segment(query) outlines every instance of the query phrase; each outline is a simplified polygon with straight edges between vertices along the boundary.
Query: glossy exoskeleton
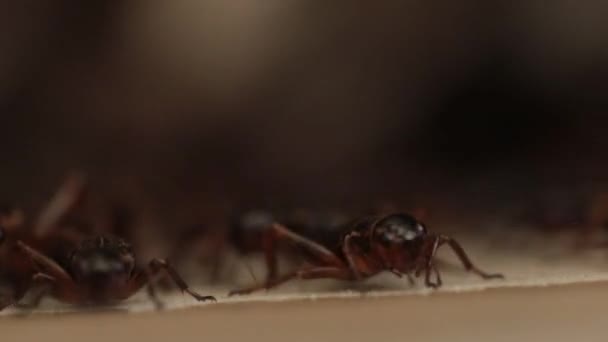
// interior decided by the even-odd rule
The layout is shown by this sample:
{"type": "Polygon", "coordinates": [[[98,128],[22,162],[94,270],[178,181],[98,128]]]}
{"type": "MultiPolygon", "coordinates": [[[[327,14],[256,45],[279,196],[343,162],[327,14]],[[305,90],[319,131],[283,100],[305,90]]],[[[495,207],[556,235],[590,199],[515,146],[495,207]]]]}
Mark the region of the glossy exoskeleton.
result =
{"type": "Polygon", "coordinates": [[[17,248],[32,261],[37,271],[32,277],[33,281],[46,283],[49,288],[50,295],[61,301],[73,304],[104,304],[124,300],[130,297],[155,278],[162,271],[166,273],[182,291],[187,293],[197,300],[216,300],[210,296],[202,296],[191,290],[185,282],[167,261],[163,259],[153,259],[146,268],[142,268],[137,266],[135,257],[129,244],[119,238],[106,236],[95,236],[81,241],[78,247],[70,252],[65,265],[60,264],[22,241],[17,241],[17,248]]]}
{"type": "Polygon", "coordinates": [[[451,237],[430,233],[424,224],[407,214],[392,214],[388,215],[366,217],[344,225],[322,238],[311,238],[305,234],[277,223],[272,223],[268,239],[274,240],[266,252],[271,256],[274,252],[273,246],[281,240],[289,242],[307,254],[308,258],[306,265],[284,275],[270,278],[263,284],[233,291],[230,294],[244,294],[263,289],[271,288],[295,278],[306,279],[331,278],[350,281],[361,280],[375,275],[383,271],[389,271],[400,277],[404,275],[417,277],[424,274],[425,286],[436,288],[442,285],[441,277],[434,263],[434,258],[438,248],[445,244],[451,247],[467,270],[476,274],[485,279],[504,278],[501,274],[484,272],[473,264],[459,243],[451,237]],[[430,278],[434,272],[435,280],[430,278]]]}
{"type": "MultiPolygon", "coordinates": [[[[169,276],[180,289],[198,300],[215,300],[210,296],[202,296],[189,289],[184,281],[165,259],[153,259],[146,268],[138,266],[130,245],[122,239],[111,235],[70,229],[75,210],[84,198],[85,186],[83,178],[73,176],[68,179],[43,211],[33,227],[23,226],[15,226],[10,229],[0,229],[0,240],[2,244],[0,251],[0,281],[4,290],[0,298],[0,309],[13,304],[18,304],[27,292],[43,289],[35,294],[31,305],[35,305],[46,292],[58,300],[74,304],[108,304],[128,298],[144,286],[148,284],[149,294],[154,295],[151,282],[162,272],[169,276]]],[[[9,222],[6,218],[0,222],[9,222]]]]}
{"type": "Polygon", "coordinates": [[[0,226],[0,310],[12,304],[14,304],[24,296],[32,284],[32,277],[35,272],[34,268],[30,261],[26,258],[20,257],[15,257],[14,250],[7,242],[8,239],[6,230],[0,226]]]}

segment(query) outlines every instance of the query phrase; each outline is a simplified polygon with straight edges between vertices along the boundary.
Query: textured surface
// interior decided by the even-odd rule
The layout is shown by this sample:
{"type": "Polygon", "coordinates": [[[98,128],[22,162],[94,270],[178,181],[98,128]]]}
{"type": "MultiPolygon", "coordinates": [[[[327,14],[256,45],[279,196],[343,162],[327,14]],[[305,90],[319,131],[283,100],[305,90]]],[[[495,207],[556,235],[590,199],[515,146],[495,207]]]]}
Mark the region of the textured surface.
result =
{"type": "Polygon", "coordinates": [[[605,304],[608,298],[608,284],[584,284],[545,288],[495,289],[481,292],[388,298],[309,301],[277,303],[221,304],[212,307],[173,311],[168,313],[146,313],[134,315],[116,314],[66,315],[50,317],[36,316],[27,319],[7,318],[0,320],[0,328],[3,340],[36,341],[63,341],[70,340],[91,341],[128,340],[147,341],[265,341],[441,341],[532,341],[536,340],[567,341],[605,341],[607,336],[605,325],[605,304]]]}
{"type": "MultiPolygon", "coordinates": [[[[250,296],[225,298],[226,288],[197,288],[200,292],[217,294],[220,304],[196,304],[188,297],[176,293],[165,295],[166,311],[145,313],[153,308],[143,292],[122,306],[92,312],[86,309],[86,314],[47,314],[53,312],[75,311],[71,308],[49,301],[44,302],[38,313],[30,314],[11,309],[4,312],[0,324],[3,337],[41,338],[40,336],[67,337],[66,326],[75,339],[104,340],[114,335],[124,337],[131,334],[139,340],[166,340],[175,335],[185,338],[211,341],[231,337],[235,339],[275,341],[288,339],[305,340],[324,337],[339,340],[374,338],[387,341],[407,338],[448,338],[452,341],[483,338],[488,341],[511,340],[515,338],[551,338],[557,341],[566,341],[582,335],[587,340],[600,340],[603,335],[603,313],[608,293],[608,266],[603,249],[572,251],[572,237],[563,236],[547,241],[539,236],[528,236],[524,239],[511,235],[511,239],[479,242],[471,238],[462,240],[474,261],[487,270],[504,272],[508,278],[503,281],[484,281],[462,271],[449,251],[441,250],[440,257],[445,286],[437,291],[425,289],[419,284],[412,288],[403,280],[389,274],[379,276],[355,287],[332,281],[293,282],[275,290],[250,296]],[[108,327],[102,337],[97,332],[100,326],[108,327]],[[501,250],[492,246],[500,241],[501,250]],[[125,316],[129,311],[140,314],[125,316]]],[[[252,281],[243,275],[238,281],[244,284],[252,281]]]]}
{"type": "MultiPolygon", "coordinates": [[[[404,278],[398,278],[389,273],[379,275],[358,284],[354,284],[329,280],[301,281],[292,281],[267,292],[262,291],[249,296],[233,297],[227,298],[226,293],[232,288],[227,286],[192,286],[201,293],[215,295],[221,303],[268,302],[325,298],[388,297],[426,295],[437,292],[444,293],[470,292],[490,288],[546,286],[608,281],[608,263],[605,250],[597,248],[576,250],[573,246],[574,237],[568,235],[554,236],[549,240],[540,235],[518,235],[512,232],[509,239],[497,237],[491,240],[478,241],[473,237],[466,237],[461,241],[474,262],[482,269],[505,274],[506,280],[483,280],[474,275],[464,272],[456,258],[446,246],[440,249],[438,258],[444,284],[438,291],[423,287],[423,279],[419,278],[416,285],[412,287],[404,278]]],[[[163,298],[165,309],[178,309],[188,307],[210,305],[193,301],[191,297],[177,293],[164,293],[163,298]]],[[[141,312],[155,309],[143,290],[130,300],[112,309],[141,312]]],[[[236,267],[233,287],[248,285],[253,282],[251,275],[246,270],[243,262],[227,262],[236,267]]],[[[57,303],[52,300],[45,300],[36,313],[70,312],[78,309],[57,303]]],[[[248,262],[253,266],[256,274],[262,275],[261,260],[252,259],[248,262]]],[[[6,309],[0,315],[20,314],[24,312],[14,309],[6,309]]],[[[196,280],[197,272],[185,276],[190,280],[196,280]]]]}

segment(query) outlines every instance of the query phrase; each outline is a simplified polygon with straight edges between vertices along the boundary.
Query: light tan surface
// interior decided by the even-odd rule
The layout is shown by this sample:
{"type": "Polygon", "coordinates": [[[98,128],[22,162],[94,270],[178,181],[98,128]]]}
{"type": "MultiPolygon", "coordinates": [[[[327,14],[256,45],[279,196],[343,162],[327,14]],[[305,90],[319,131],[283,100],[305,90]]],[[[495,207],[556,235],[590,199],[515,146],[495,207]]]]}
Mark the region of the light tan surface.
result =
{"type": "MultiPolygon", "coordinates": [[[[261,291],[247,296],[225,297],[230,289],[250,285],[255,282],[244,266],[244,260],[234,261],[234,278],[212,288],[200,278],[205,270],[196,267],[184,275],[195,290],[202,294],[210,294],[216,296],[221,303],[234,304],[261,302],[277,302],[318,299],[350,299],[384,297],[392,298],[408,296],[423,296],[436,293],[455,294],[480,291],[485,289],[502,288],[538,287],[601,282],[608,282],[607,250],[603,249],[587,249],[574,251],[571,247],[573,239],[567,235],[564,239],[554,238],[548,241],[545,237],[526,234],[525,238],[516,238],[511,241],[502,238],[495,240],[477,240],[473,237],[466,238],[466,250],[478,266],[489,272],[502,272],[507,278],[503,280],[484,280],[473,274],[465,272],[458,260],[448,248],[439,249],[437,261],[444,283],[440,289],[434,290],[424,286],[423,277],[418,278],[416,286],[410,286],[407,280],[386,272],[357,283],[340,282],[328,280],[291,281],[267,292],[261,291]]],[[[141,313],[155,310],[153,303],[147,296],[146,291],[142,292],[112,308],[118,310],[141,313]]],[[[197,303],[190,296],[174,293],[162,293],[162,300],[167,310],[188,308],[209,305],[205,303],[197,303]]],[[[73,312],[79,308],[51,301],[47,297],[35,312],[41,314],[73,312]]],[[[261,258],[247,261],[258,275],[257,282],[261,281],[260,275],[264,275],[261,258]]],[[[0,316],[23,313],[13,307],[0,312],[0,316]]],[[[284,265],[283,270],[293,267],[284,265]]]]}
{"type": "Polygon", "coordinates": [[[352,299],[330,299],[315,301],[298,301],[278,303],[242,303],[224,304],[160,313],[123,314],[119,313],[53,315],[36,315],[28,318],[6,317],[0,319],[0,331],[4,341],[210,341],[367,341],[605,341],[608,336],[608,327],[606,315],[608,299],[608,283],[590,283],[577,285],[531,288],[508,288],[465,293],[439,293],[428,296],[417,296],[352,299]]]}
{"type": "MultiPolygon", "coordinates": [[[[262,292],[249,296],[226,298],[227,287],[209,288],[197,285],[198,292],[217,295],[220,304],[200,304],[179,293],[162,294],[167,309],[163,312],[151,312],[153,306],[143,291],[132,299],[103,313],[95,312],[74,312],[75,308],[46,300],[35,312],[26,317],[13,307],[0,313],[0,335],[3,340],[86,341],[165,341],[178,340],[206,341],[235,340],[246,342],[265,341],[500,341],[608,341],[608,327],[606,315],[608,311],[608,268],[605,249],[572,250],[571,237],[556,238],[549,241],[543,235],[520,238],[511,233],[512,240],[502,237],[480,241],[472,237],[463,240],[471,256],[485,270],[504,272],[508,279],[486,281],[463,271],[452,253],[441,249],[439,267],[443,274],[444,286],[438,291],[426,289],[419,278],[418,286],[410,287],[406,279],[400,279],[391,274],[383,274],[360,284],[351,284],[328,281],[293,281],[267,293],[262,292]]],[[[252,284],[251,275],[237,269],[234,284],[252,284]]]]}

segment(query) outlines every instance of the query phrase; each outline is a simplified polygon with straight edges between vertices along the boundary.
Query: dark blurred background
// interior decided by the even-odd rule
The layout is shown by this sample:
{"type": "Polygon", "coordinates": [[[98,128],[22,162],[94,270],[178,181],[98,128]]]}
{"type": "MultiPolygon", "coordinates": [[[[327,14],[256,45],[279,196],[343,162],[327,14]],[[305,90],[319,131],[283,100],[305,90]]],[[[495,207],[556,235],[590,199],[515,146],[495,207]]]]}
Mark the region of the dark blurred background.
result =
{"type": "Polygon", "coordinates": [[[140,1],[100,0],[25,1],[0,3],[0,108],[1,198],[30,205],[48,197],[69,170],[85,170],[100,191],[170,217],[182,214],[196,216],[197,206],[222,207],[227,203],[281,203],[287,205],[343,206],[392,201],[403,207],[419,206],[464,215],[512,215],[505,208],[518,207],[568,211],[602,192],[608,179],[606,123],[608,71],[608,2],[536,1],[517,2],[472,0],[438,4],[423,1],[330,3],[326,1],[274,0],[140,1]]]}

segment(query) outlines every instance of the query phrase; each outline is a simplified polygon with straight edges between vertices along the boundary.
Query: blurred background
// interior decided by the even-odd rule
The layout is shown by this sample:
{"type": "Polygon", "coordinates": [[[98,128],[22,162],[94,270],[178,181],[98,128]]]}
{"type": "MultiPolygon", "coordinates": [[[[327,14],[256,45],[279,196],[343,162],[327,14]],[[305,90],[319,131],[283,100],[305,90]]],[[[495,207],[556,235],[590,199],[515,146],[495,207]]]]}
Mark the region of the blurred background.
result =
{"type": "Polygon", "coordinates": [[[549,220],[589,219],[589,212],[603,212],[594,201],[602,196],[608,177],[606,122],[608,71],[608,26],[605,2],[539,1],[520,2],[467,0],[452,4],[435,4],[422,1],[329,3],[325,1],[277,0],[138,1],[102,0],[25,1],[0,3],[0,111],[1,199],[32,207],[47,199],[70,169],[86,171],[98,191],[153,212],[161,221],[200,219],[200,208],[222,208],[238,203],[337,207],[393,201],[400,207],[420,206],[456,217],[476,216],[513,218],[538,213],[549,220]]]}

